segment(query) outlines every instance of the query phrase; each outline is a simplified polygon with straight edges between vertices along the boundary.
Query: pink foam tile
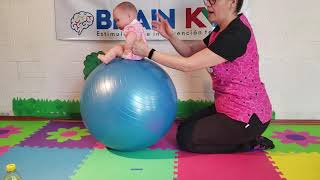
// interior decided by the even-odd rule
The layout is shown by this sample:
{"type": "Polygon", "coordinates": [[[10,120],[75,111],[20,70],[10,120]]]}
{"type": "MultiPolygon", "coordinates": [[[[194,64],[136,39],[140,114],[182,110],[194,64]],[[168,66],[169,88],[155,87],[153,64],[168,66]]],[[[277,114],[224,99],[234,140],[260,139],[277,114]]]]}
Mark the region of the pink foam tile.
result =
{"type": "Polygon", "coordinates": [[[178,124],[178,123],[175,122],[165,136],[161,139],[155,144],[151,146],[150,145],[150,149],[164,149],[162,150],[169,149],[175,150],[177,149],[176,138],[176,132],[178,124]]]}
{"type": "Polygon", "coordinates": [[[10,146],[0,146],[0,156],[1,156],[5,153],[10,149],[10,146]]]}
{"type": "Polygon", "coordinates": [[[178,180],[215,180],[213,179],[221,180],[219,179],[228,180],[243,180],[241,179],[250,180],[280,180],[281,178],[279,174],[272,165],[264,152],[251,152],[247,153],[225,154],[196,154],[179,151],[178,154],[178,165],[177,170],[178,180]]]}

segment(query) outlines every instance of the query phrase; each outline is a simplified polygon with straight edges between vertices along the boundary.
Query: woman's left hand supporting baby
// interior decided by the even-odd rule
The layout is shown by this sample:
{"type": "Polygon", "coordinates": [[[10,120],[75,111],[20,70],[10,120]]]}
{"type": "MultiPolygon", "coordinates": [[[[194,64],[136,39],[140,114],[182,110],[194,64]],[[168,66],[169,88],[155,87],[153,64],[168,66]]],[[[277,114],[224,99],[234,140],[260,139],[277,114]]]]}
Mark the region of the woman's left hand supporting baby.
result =
{"type": "Polygon", "coordinates": [[[151,49],[148,46],[146,42],[145,42],[141,39],[136,41],[135,41],[134,45],[133,43],[132,52],[135,54],[143,57],[147,57],[151,49]]]}

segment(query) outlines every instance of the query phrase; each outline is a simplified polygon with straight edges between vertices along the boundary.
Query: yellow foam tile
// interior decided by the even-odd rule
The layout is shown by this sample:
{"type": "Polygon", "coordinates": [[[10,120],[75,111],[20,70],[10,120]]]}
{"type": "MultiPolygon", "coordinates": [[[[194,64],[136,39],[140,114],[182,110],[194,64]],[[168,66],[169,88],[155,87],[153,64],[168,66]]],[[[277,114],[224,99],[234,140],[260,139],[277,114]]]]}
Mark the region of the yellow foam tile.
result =
{"type": "Polygon", "coordinates": [[[279,172],[282,173],[282,178],[284,178],[288,180],[320,180],[320,153],[315,152],[309,153],[294,153],[272,152],[268,152],[268,156],[270,161],[272,161],[272,163],[279,172]]]}

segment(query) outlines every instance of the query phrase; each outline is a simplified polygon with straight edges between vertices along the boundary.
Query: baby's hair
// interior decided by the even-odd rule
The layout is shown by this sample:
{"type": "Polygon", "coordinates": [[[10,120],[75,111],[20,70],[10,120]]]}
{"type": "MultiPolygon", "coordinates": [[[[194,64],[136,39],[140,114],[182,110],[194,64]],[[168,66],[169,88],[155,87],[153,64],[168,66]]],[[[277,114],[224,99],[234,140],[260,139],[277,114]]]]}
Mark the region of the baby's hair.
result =
{"type": "Polygon", "coordinates": [[[131,11],[135,13],[136,15],[137,11],[137,10],[134,4],[130,2],[126,1],[124,2],[122,2],[117,5],[114,9],[120,8],[123,9],[131,11]]]}

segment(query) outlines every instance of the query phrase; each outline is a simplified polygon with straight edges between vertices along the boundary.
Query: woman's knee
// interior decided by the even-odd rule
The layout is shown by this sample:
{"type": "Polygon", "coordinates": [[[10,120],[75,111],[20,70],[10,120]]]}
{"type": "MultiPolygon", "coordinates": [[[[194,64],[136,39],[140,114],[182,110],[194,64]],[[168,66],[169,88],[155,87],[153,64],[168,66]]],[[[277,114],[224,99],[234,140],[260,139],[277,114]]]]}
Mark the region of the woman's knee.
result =
{"type": "Polygon", "coordinates": [[[177,130],[176,138],[177,144],[181,150],[187,150],[191,148],[192,146],[192,130],[190,126],[190,124],[188,124],[185,122],[184,122],[180,124],[177,130]]]}
{"type": "Polygon", "coordinates": [[[180,150],[191,152],[194,152],[193,147],[193,146],[192,142],[188,139],[181,139],[177,137],[177,145],[180,150]]]}

